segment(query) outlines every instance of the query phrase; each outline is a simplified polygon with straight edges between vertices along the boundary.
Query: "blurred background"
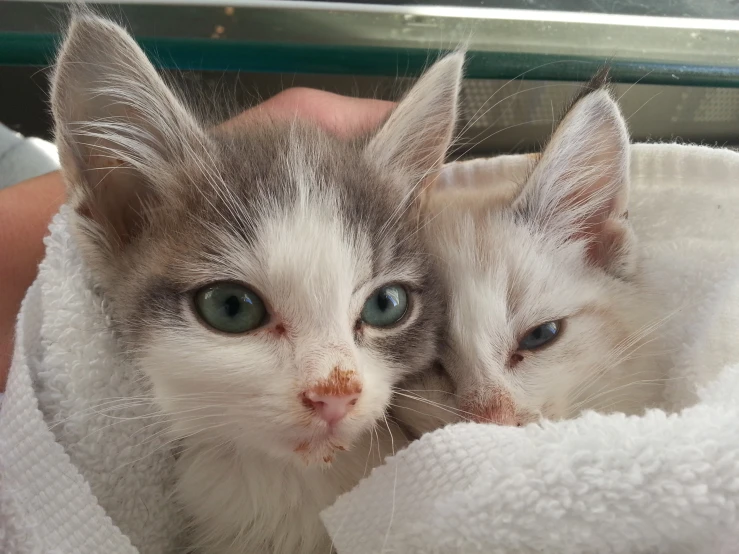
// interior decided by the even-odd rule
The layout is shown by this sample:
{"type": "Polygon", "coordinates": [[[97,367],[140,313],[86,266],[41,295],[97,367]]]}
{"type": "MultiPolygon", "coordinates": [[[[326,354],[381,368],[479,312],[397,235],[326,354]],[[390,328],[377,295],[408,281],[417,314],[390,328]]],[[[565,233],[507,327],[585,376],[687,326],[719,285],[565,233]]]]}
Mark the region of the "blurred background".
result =
{"type": "MultiPolygon", "coordinates": [[[[437,55],[464,44],[471,52],[463,94],[463,114],[456,156],[535,150],[541,143],[578,85],[605,63],[611,65],[616,89],[635,140],[675,140],[725,146],[739,145],[739,0],[472,0],[340,2],[260,1],[157,1],[95,3],[95,9],[127,25],[165,74],[192,100],[211,104],[213,120],[222,119],[290,86],[307,86],[350,95],[394,99],[437,55]]],[[[23,134],[51,138],[47,103],[49,67],[68,13],[64,2],[0,1],[0,122],[23,134]]]]}

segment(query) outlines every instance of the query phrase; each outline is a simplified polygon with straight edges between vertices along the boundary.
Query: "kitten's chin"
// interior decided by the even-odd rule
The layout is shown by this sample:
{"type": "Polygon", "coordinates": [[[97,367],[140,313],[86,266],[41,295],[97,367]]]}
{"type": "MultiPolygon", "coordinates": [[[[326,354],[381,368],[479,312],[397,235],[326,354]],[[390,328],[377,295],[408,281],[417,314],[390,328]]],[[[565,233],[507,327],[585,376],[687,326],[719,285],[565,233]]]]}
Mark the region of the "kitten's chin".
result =
{"type": "Polygon", "coordinates": [[[351,429],[341,428],[334,431],[325,431],[321,433],[314,433],[305,440],[299,440],[295,445],[292,452],[297,463],[303,467],[330,467],[339,452],[350,451],[365,430],[359,430],[353,425],[351,429]]]}
{"type": "Polygon", "coordinates": [[[333,439],[329,439],[322,441],[302,442],[298,444],[294,450],[296,457],[296,462],[303,467],[330,467],[333,462],[338,451],[348,450],[348,447],[340,443],[333,439]]]}

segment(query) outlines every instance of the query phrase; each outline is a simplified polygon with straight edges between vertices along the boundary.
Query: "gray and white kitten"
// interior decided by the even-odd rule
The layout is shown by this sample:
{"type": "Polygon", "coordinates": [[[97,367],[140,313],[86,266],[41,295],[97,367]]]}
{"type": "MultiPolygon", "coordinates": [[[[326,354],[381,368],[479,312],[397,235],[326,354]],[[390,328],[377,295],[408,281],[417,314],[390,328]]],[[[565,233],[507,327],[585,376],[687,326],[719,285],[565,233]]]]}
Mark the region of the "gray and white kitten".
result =
{"type": "Polygon", "coordinates": [[[440,267],[449,305],[449,328],[441,359],[447,374],[427,374],[404,385],[409,391],[398,396],[398,417],[420,434],[448,422],[467,419],[517,426],[541,419],[573,418],[584,410],[636,413],[660,403],[667,361],[656,330],[669,317],[645,265],[627,215],[629,183],[629,139],[625,122],[601,75],[588,86],[566,114],[540,157],[521,157],[504,172],[493,162],[470,162],[447,167],[445,179],[469,181],[464,188],[433,187],[426,198],[424,235],[440,267]]]}
{"type": "Polygon", "coordinates": [[[166,86],[137,44],[121,27],[85,13],[74,18],[61,51],[53,81],[52,102],[63,173],[74,212],[73,229],[94,280],[107,299],[115,328],[151,388],[152,396],[182,447],[178,463],[177,498],[192,521],[191,545],[207,553],[329,553],[331,545],[318,514],[404,440],[384,416],[396,383],[431,365],[443,321],[442,300],[418,234],[418,191],[437,173],[452,138],[464,55],[452,54],[431,67],[374,135],[358,142],[342,141],[304,122],[261,122],[207,130],[166,86]]]}

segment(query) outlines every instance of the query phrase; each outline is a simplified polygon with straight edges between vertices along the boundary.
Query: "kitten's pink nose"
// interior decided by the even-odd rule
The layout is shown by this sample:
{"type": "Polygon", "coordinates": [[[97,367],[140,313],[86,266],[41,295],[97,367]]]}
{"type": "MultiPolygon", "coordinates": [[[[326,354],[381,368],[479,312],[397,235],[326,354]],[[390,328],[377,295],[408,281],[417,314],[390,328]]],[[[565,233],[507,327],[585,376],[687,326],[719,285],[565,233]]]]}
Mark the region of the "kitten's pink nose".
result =
{"type": "Polygon", "coordinates": [[[360,393],[347,394],[343,395],[320,394],[312,391],[306,391],[302,396],[304,405],[310,408],[322,419],[330,425],[336,424],[350,412],[360,397],[360,393]]]}

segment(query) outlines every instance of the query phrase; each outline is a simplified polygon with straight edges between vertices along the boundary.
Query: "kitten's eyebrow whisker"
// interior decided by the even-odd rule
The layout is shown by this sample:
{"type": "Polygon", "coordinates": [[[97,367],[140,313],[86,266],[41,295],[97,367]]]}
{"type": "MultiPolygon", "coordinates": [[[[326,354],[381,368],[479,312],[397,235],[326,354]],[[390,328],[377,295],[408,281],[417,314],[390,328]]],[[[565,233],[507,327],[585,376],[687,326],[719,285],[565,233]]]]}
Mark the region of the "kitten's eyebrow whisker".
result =
{"type": "MultiPolygon", "coordinates": [[[[231,219],[222,214],[222,218],[231,232],[238,236],[238,230],[235,226],[236,221],[248,222],[244,209],[239,210],[239,205],[234,201],[233,196],[215,167],[217,165],[215,160],[211,156],[210,150],[202,141],[200,137],[196,137],[199,143],[202,151],[208,156],[211,166],[207,167],[201,161],[197,155],[189,145],[187,146],[196,165],[198,165],[207,181],[218,198],[222,201],[229,213],[231,219]]],[[[199,187],[196,187],[206,201],[209,203],[216,213],[221,214],[210,201],[199,187]]]]}

